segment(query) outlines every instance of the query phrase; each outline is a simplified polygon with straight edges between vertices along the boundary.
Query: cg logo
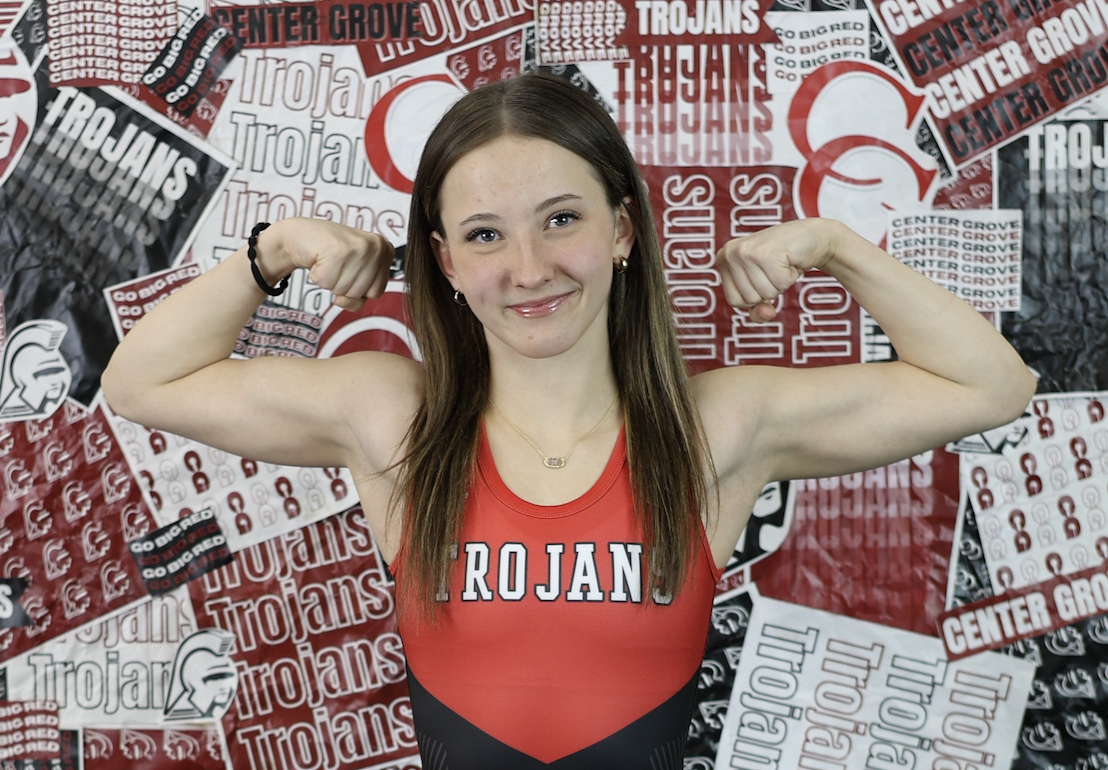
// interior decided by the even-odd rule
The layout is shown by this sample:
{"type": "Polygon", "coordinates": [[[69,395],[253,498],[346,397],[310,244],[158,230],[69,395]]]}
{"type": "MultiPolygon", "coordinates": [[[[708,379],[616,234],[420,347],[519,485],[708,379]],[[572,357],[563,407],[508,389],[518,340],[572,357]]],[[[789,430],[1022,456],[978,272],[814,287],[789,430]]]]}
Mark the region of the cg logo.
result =
{"type": "Polygon", "coordinates": [[[823,216],[839,219],[872,242],[880,243],[884,237],[888,210],[912,210],[930,207],[937,189],[938,173],[935,159],[915,145],[915,137],[923,119],[925,98],[883,67],[861,61],[832,62],[811,72],[802,82],[789,105],[788,124],[792,140],[806,162],[797,177],[797,201],[804,216],[823,216]],[[856,108],[863,103],[868,109],[856,108]]]}
{"type": "Polygon", "coordinates": [[[367,157],[372,168],[385,184],[397,191],[410,194],[413,188],[414,173],[425,142],[438,119],[459,96],[457,87],[449,76],[441,73],[413,78],[402,82],[391,89],[375,104],[367,119],[365,131],[365,144],[367,157]]]}

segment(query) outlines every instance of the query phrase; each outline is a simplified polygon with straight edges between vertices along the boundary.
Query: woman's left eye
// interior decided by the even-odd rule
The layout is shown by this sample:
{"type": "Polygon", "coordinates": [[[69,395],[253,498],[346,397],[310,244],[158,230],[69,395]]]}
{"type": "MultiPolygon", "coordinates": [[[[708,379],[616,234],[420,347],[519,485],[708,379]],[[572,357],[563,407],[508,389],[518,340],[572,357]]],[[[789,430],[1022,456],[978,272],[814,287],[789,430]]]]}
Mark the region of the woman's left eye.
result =
{"type": "Polygon", "coordinates": [[[574,220],[579,219],[579,215],[577,213],[569,211],[555,213],[550,219],[550,224],[556,227],[564,227],[574,220]]]}
{"type": "Polygon", "coordinates": [[[497,236],[496,231],[489,228],[479,228],[468,233],[465,238],[466,242],[490,243],[496,240],[497,236]]]}

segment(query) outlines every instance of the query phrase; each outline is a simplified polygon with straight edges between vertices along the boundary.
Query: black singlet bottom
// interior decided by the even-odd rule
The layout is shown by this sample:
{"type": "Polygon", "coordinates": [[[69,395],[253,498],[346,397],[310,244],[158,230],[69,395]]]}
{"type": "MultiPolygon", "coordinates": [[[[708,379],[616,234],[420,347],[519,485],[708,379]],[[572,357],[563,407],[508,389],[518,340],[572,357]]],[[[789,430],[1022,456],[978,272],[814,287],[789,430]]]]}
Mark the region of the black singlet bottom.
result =
{"type": "MultiPolygon", "coordinates": [[[[670,699],[634,722],[596,743],[548,764],[516,750],[489,735],[445,705],[426,690],[408,668],[408,685],[423,767],[431,770],[681,770],[688,728],[694,706],[699,672],[670,699]]],[[[537,724],[534,729],[542,730],[545,726],[537,724]]]]}

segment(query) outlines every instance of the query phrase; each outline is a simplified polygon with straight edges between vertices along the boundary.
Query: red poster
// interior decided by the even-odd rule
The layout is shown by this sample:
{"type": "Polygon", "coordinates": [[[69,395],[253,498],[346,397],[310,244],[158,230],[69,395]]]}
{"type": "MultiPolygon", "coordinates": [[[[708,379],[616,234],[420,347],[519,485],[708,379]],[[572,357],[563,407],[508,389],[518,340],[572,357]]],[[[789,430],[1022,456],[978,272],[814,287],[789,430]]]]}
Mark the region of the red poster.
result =
{"type": "Polygon", "coordinates": [[[940,137],[955,165],[961,166],[1108,85],[1108,5],[1098,0],[1068,0],[1044,4],[1030,0],[985,0],[976,4],[941,3],[935,0],[867,0],[868,6],[892,43],[891,49],[913,82],[927,92],[929,107],[940,137]]]}
{"type": "Polygon", "coordinates": [[[407,690],[405,658],[396,626],[393,590],[361,509],[357,507],[304,528],[240,551],[232,564],[189,584],[199,626],[225,629],[236,636],[232,656],[239,677],[233,705],[224,718],[232,766],[241,770],[295,770],[324,767],[328,770],[357,770],[368,767],[407,767],[407,759],[417,755],[416,737],[407,690]]]}
{"type": "Polygon", "coordinates": [[[49,419],[16,423],[0,423],[0,468],[3,472],[3,488],[0,492],[0,562],[5,576],[28,578],[30,585],[19,600],[35,624],[29,627],[0,630],[0,660],[7,659],[147,595],[140,574],[125,544],[157,527],[100,409],[87,411],[70,400],[49,419]]]}

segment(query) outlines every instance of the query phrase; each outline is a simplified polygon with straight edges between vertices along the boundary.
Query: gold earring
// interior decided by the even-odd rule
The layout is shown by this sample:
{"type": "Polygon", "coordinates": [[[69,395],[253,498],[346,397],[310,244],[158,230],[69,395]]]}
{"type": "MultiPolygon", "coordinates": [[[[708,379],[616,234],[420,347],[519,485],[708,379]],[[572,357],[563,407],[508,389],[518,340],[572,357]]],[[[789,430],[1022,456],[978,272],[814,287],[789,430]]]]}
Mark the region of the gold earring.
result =
{"type": "Polygon", "coordinates": [[[627,270],[629,266],[628,258],[622,256],[619,261],[620,262],[615,263],[614,268],[615,272],[619,274],[624,274],[627,270]]]}
{"type": "Polygon", "coordinates": [[[469,305],[466,299],[464,294],[457,290],[456,289],[453,296],[454,302],[458,305],[464,307],[469,305]]]}

